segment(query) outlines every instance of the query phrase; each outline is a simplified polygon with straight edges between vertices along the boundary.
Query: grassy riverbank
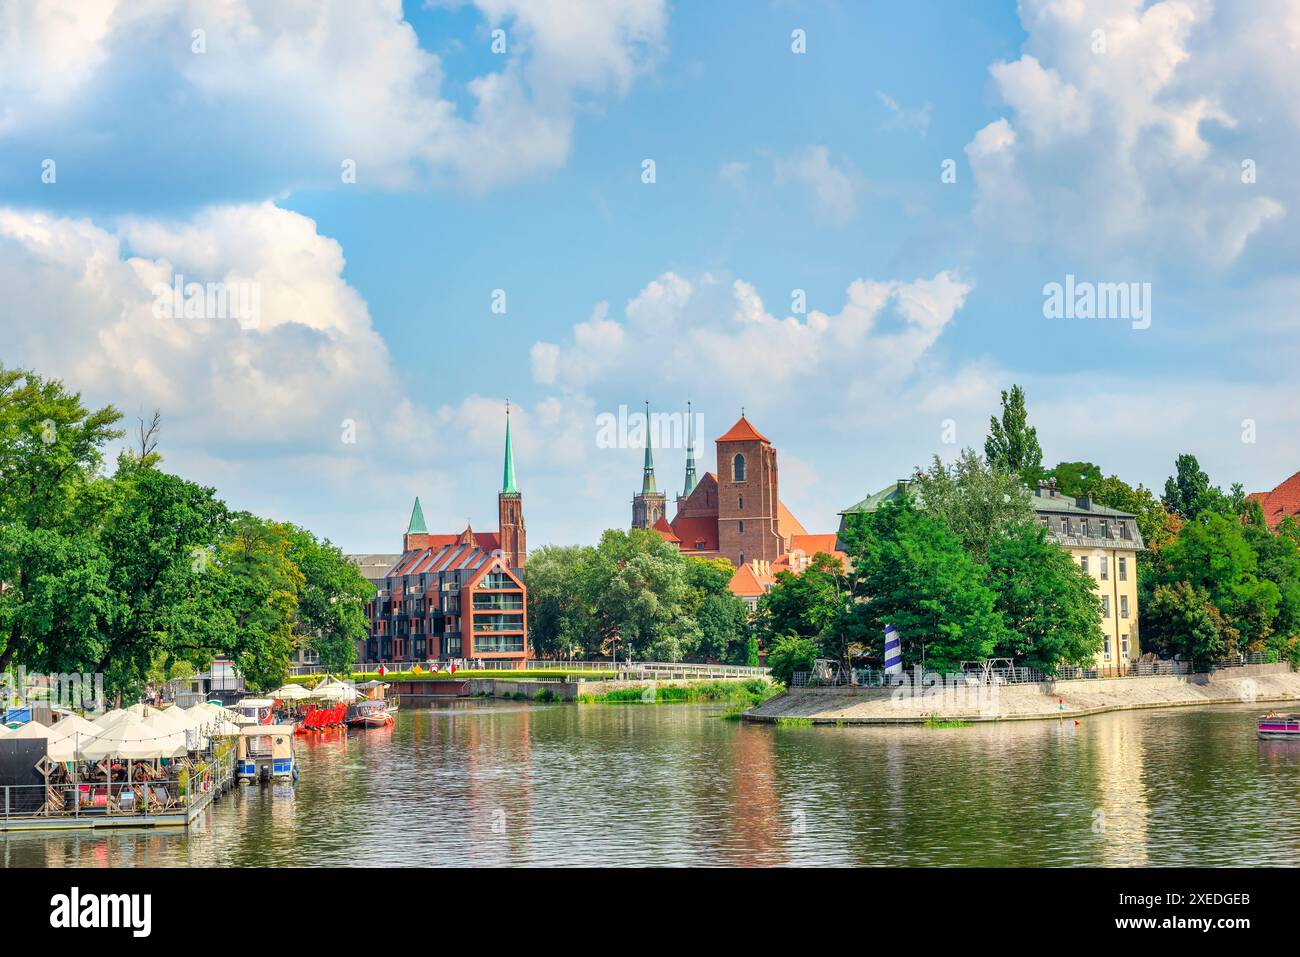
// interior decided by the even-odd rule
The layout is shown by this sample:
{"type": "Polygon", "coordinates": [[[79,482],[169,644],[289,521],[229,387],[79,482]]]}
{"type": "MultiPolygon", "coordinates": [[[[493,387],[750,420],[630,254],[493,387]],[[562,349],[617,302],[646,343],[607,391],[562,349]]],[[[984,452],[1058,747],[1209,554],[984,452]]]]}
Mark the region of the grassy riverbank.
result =
{"type": "Polygon", "coordinates": [[[782,686],[763,678],[704,681],[670,685],[646,682],[643,686],[620,688],[601,693],[583,692],[577,699],[579,703],[627,704],[680,703],[721,703],[738,705],[742,708],[754,707],[781,692],[782,686]]]}

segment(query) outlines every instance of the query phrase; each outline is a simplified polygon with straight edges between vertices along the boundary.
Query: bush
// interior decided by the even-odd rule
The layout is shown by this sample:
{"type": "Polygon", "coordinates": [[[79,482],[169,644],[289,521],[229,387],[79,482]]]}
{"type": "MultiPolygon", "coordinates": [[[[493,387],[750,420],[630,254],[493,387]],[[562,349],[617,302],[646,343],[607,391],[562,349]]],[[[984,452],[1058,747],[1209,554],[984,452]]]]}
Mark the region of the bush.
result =
{"type": "Polygon", "coordinates": [[[818,646],[813,640],[792,635],[787,635],[776,639],[768,653],[767,662],[773,678],[788,686],[791,682],[793,673],[811,671],[818,654],[818,646]]]}

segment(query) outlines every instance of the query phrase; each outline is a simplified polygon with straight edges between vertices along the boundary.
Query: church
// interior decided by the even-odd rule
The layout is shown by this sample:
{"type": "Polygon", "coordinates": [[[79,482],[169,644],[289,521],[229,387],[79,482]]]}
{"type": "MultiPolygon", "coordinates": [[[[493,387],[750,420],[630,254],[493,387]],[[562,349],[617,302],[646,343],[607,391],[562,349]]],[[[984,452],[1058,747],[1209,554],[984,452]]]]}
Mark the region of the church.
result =
{"type": "Polygon", "coordinates": [[[669,522],[666,513],[666,494],[657,489],[650,432],[647,428],[641,491],[632,498],[632,528],[652,529],[687,554],[705,558],[727,558],[736,568],[730,588],[753,608],[783,570],[802,572],[816,553],[823,552],[843,561],[844,555],[836,550],[836,534],[810,534],[780,499],[777,449],[746,418],[743,411],[739,420],[715,441],[717,470],[698,477],[689,410],[687,416],[686,461],[683,491],[676,499],[675,517],[669,522]]]}
{"type": "Polygon", "coordinates": [[[468,526],[460,533],[438,534],[428,532],[419,498],[415,502],[400,554],[376,580],[377,594],[367,605],[370,633],[361,650],[362,661],[410,661],[419,662],[479,660],[492,668],[519,668],[528,659],[526,593],[522,572],[527,556],[522,497],[516,482],[509,413],[507,406],[502,486],[498,496],[498,530],[477,532],[468,526]]]}

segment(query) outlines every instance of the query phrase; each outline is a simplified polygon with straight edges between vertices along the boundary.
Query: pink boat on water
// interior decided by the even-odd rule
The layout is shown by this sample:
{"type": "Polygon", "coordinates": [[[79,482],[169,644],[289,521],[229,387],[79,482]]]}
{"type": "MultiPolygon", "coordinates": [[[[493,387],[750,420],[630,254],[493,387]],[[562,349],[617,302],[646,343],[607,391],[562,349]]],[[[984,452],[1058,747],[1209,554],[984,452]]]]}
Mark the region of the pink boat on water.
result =
{"type": "Polygon", "coordinates": [[[1262,739],[1291,739],[1300,740],[1300,714],[1279,714],[1275,712],[1270,712],[1258,720],[1257,727],[1257,736],[1262,739]]]}

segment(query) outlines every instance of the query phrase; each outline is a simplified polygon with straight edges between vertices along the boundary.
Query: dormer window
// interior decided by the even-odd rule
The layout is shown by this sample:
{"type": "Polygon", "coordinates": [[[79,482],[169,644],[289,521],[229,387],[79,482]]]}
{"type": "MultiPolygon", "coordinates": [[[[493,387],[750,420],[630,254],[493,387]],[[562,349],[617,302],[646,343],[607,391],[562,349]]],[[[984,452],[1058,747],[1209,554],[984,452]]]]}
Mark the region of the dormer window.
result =
{"type": "Polygon", "coordinates": [[[736,453],[733,458],[733,482],[744,482],[746,479],[746,462],[742,453],[736,453]]]}

